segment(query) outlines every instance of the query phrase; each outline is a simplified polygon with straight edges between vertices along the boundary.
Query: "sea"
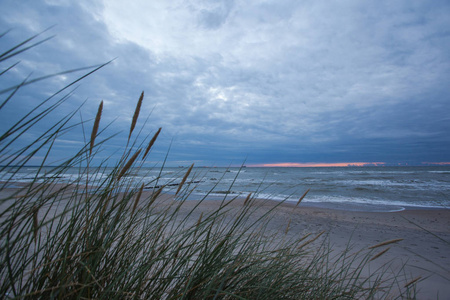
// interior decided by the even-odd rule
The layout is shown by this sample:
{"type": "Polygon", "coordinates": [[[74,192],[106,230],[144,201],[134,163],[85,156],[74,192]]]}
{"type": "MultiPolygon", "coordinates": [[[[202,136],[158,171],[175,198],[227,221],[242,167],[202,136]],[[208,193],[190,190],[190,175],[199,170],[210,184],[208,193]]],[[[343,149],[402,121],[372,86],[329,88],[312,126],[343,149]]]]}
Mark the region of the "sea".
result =
{"type": "MultiPolygon", "coordinates": [[[[408,209],[450,209],[450,166],[420,167],[382,167],[333,167],[297,168],[275,167],[266,168],[260,167],[221,168],[217,167],[208,168],[204,167],[193,168],[182,189],[189,189],[190,193],[188,199],[201,199],[216,200],[231,199],[237,197],[245,197],[250,193],[257,198],[296,203],[308,189],[309,191],[299,205],[308,206],[323,207],[342,210],[390,212],[408,209]]],[[[144,183],[147,189],[159,188],[165,185],[164,192],[175,193],[187,170],[186,166],[174,168],[142,168],[130,170],[125,179],[135,181],[140,184],[144,183]]],[[[12,182],[25,182],[33,180],[35,174],[38,169],[33,167],[24,167],[19,170],[12,168],[4,169],[0,174],[0,180],[12,182]]],[[[71,168],[57,178],[62,182],[69,182],[78,176],[79,168],[71,168]]],[[[108,176],[112,169],[105,168],[90,177],[99,180],[108,176]]],[[[40,176],[52,177],[52,167],[45,167],[40,170],[40,176]]]]}

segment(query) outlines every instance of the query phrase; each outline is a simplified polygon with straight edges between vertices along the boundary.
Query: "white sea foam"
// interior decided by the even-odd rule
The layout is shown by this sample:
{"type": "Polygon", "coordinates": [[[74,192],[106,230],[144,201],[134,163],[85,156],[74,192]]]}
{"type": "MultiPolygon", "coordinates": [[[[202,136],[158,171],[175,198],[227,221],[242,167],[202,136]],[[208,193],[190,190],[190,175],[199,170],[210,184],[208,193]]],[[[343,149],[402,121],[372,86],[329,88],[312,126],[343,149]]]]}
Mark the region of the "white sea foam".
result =
{"type": "Polygon", "coordinates": [[[429,173],[442,174],[450,174],[450,171],[428,171],[429,173]]]}
{"type": "MultiPolygon", "coordinates": [[[[326,168],[322,169],[302,168],[247,168],[243,171],[236,168],[216,168],[207,170],[202,168],[194,169],[188,180],[201,180],[195,184],[195,192],[199,195],[205,195],[214,189],[212,195],[219,198],[224,196],[227,191],[231,190],[227,197],[245,196],[250,192],[260,191],[255,196],[266,199],[296,202],[307,188],[312,190],[303,201],[307,204],[328,204],[337,206],[354,205],[369,207],[383,206],[400,207],[435,207],[450,206],[450,167],[432,168],[395,167],[383,168],[362,168],[326,168]]],[[[154,169],[141,168],[132,171],[127,179],[151,184],[158,180],[157,186],[171,183],[179,183],[185,174],[185,170],[178,168],[154,169]]],[[[33,180],[37,168],[31,167],[21,169],[19,173],[14,175],[14,169],[10,169],[0,172],[0,180],[8,180],[25,182],[33,180]]],[[[70,182],[79,178],[78,169],[74,168],[57,179],[63,182],[70,182]]],[[[114,170],[106,169],[104,173],[100,172],[88,175],[96,180],[103,180],[114,170]]],[[[45,168],[40,175],[49,177],[57,175],[49,168],[45,168]]],[[[173,188],[168,187],[166,191],[170,192],[173,188]]]]}

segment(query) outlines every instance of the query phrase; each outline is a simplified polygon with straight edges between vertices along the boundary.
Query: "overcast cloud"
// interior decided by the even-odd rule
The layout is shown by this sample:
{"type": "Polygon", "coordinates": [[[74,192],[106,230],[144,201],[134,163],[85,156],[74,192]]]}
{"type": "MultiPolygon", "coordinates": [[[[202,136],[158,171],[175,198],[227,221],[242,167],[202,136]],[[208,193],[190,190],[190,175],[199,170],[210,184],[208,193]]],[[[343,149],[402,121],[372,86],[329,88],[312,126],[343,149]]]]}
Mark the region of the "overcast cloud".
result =
{"type": "MultiPolygon", "coordinates": [[[[199,165],[219,165],[240,164],[246,159],[246,164],[291,163],[383,162],[390,164],[420,164],[424,162],[450,162],[450,146],[450,3],[446,1],[288,1],[193,1],[30,1],[3,0],[0,4],[0,27],[2,32],[11,29],[0,41],[3,50],[53,25],[42,37],[57,35],[53,39],[20,56],[21,62],[16,69],[8,74],[8,84],[17,83],[32,72],[31,78],[75,68],[99,64],[115,58],[113,62],[84,81],[60,112],[62,116],[87,100],[82,110],[83,119],[92,118],[100,101],[105,100],[103,125],[114,120],[108,132],[127,131],[140,91],[146,91],[141,124],[151,114],[144,134],[151,134],[163,126],[163,133],[152,159],[159,160],[173,139],[170,160],[173,166],[195,162],[199,165]]],[[[68,74],[23,90],[3,112],[2,127],[19,113],[76,78],[76,74],[68,74]]],[[[57,153],[62,156],[82,138],[81,132],[71,132],[61,139],[57,153]]],[[[103,155],[120,150],[120,137],[103,155]]]]}

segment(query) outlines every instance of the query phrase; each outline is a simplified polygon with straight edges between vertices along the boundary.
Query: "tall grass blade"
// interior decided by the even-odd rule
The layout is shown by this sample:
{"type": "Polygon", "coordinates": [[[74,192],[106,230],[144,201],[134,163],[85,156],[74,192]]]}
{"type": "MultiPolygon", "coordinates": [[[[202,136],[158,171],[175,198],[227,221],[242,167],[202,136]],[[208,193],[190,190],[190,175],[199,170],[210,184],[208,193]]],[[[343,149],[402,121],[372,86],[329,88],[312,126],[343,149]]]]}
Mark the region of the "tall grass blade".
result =
{"type": "Polygon", "coordinates": [[[48,75],[47,75],[30,80],[25,81],[19,85],[17,85],[11,86],[2,90],[0,90],[0,94],[3,94],[21,87],[28,85],[51,78],[63,75],[77,72],[86,70],[99,69],[97,68],[104,66],[102,65],[94,65],[92,66],[91,66],[79,68],[69,70],[48,75]]]}
{"type": "MultiPolygon", "coordinates": [[[[29,50],[37,46],[38,45],[43,43],[53,38],[54,36],[45,39],[35,43],[35,44],[26,47],[19,50],[16,49],[18,49],[23,46],[27,44],[34,39],[49,30],[55,26],[51,26],[43,31],[27,39],[6,51],[0,54],[0,62],[11,58],[21,53],[29,50]],[[16,52],[13,51],[17,50],[16,52]]],[[[6,32],[0,36],[0,38],[4,36],[8,31],[6,32]]]]}
{"type": "Polygon", "coordinates": [[[144,187],[145,186],[143,182],[141,186],[141,187],[138,192],[136,196],[134,204],[132,210],[131,215],[133,216],[136,209],[140,200],[144,187]]]}

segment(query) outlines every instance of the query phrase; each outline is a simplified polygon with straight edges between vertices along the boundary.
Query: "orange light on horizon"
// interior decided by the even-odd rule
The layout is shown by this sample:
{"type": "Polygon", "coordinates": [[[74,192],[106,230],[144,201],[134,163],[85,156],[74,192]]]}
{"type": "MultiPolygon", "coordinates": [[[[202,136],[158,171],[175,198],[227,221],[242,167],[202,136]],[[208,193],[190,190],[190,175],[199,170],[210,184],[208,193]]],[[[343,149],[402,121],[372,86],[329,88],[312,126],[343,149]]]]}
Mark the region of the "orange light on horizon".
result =
{"type": "Polygon", "coordinates": [[[251,167],[351,167],[356,166],[360,167],[365,166],[382,166],[386,164],[385,162],[352,162],[330,163],[291,163],[287,162],[289,163],[279,163],[261,164],[257,164],[249,166],[251,167]]]}

